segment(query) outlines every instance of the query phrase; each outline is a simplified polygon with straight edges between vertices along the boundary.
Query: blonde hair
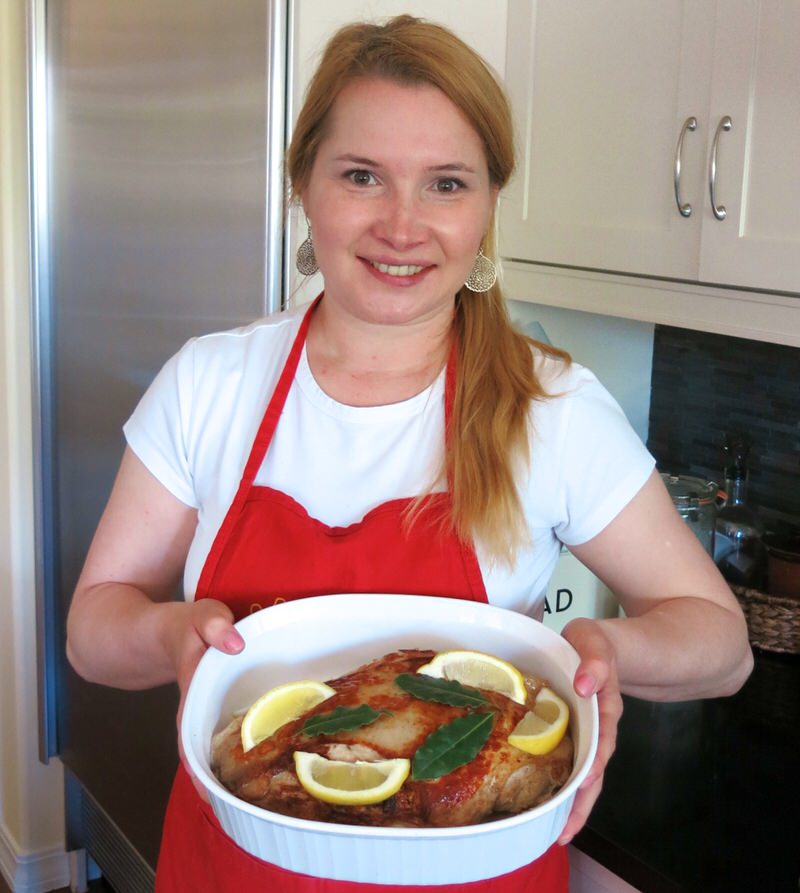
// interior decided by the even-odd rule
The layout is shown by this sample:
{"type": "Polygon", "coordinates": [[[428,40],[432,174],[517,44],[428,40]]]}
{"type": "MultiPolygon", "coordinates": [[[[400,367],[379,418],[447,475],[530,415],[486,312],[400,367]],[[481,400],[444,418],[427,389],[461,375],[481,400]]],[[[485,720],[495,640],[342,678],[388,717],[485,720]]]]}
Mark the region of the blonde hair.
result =
{"type": "MultiPolygon", "coordinates": [[[[512,326],[499,282],[487,292],[476,294],[462,287],[456,297],[454,333],[458,372],[451,421],[446,436],[444,466],[452,499],[452,515],[445,520],[465,543],[477,536],[490,556],[501,563],[512,565],[518,549],[528,541],[528,533],[515,479],[529,459],[529,402],[546,397],[532,365],[531,341],[512,326]]],[[[287,168],[293,196],[301,195],[308,184],[319,145],[325,136],[329,112],[343,87],[358,78],[381,78],[409,86],[431,85],[440,89],[463,114],[483,142],[491,184],[502,189],[514,170],[513,126],[509,105],[502,86],[483,59],[448,29],[405,14],[381,24],[358,23],[345,26],[330,39],[307,91],[287,154],[287,168]]],[[[496,259],[494,214],[482,246],[485,256],[496,259]]],[[[568,362],[568,354],[539,343],[539,348],[568,362]]]]}

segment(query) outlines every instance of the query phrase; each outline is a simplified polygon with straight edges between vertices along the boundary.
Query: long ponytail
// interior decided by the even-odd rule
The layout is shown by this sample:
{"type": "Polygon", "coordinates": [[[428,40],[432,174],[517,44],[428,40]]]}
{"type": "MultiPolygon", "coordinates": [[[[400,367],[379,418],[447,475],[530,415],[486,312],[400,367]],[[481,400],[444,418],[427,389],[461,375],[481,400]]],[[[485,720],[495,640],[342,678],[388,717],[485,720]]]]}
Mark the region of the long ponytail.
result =
{"type": "MultiPolygon", "coordinates": [[[[462,539],[477,537],[488,554],[499,563],[512,566],[517,552],[529,539],[516,482],[530,460],[530,403],[546,396],[534,370],[531,339],[517,331],[511,323],[500,287],[496,284],[488,293],[476,294],[464,288],[457,297],[455,328],[458,370],[451,421],[445,447],[445,469],[450,488],[453,508],[452,526],[462,539]]],[[[568,354],[537,342],[538,349],[569,362],[568,354]]]]}

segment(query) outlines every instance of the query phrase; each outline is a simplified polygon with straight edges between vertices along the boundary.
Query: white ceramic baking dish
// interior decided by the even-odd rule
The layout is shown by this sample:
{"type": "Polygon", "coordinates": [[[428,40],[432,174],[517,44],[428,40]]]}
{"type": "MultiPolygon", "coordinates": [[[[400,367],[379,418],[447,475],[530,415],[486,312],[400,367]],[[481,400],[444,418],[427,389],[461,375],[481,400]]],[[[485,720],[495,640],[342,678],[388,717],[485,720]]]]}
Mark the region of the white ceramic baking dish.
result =
{"type": "Polygon", "coordinates": [[[182,744],[190,767],[203,784],[223,829],[248,853],[292,871],[330,879],[398,885],[464,883],[505,874],[537,858],[555,842],[565,824],[578,787],[588,771],[597,747],[598,717],[596,698],[580,699],[571,684],[579,658],[569,643],[539,622],[513,612],[463,600],[408,595],[344,594],[309,598],[264,609],[236,624],[247,644],[243,652],[233,657],[211,649],[205,654],[189,687],[181,725],[182,744]],[[405,647],[443,650],[457,647],[480,650],[500,656],[525,671],[545,677],[570,705],[576,757],[572,775],[563,789],[547,803],[526,812],[492,822],[465,827],[420,829],[361,827],[296,819],[261,809],[235,797],[219,784],[209,768],[211,736],[273,685],[302,678],[332,679],[392,650],[405,647]]]}

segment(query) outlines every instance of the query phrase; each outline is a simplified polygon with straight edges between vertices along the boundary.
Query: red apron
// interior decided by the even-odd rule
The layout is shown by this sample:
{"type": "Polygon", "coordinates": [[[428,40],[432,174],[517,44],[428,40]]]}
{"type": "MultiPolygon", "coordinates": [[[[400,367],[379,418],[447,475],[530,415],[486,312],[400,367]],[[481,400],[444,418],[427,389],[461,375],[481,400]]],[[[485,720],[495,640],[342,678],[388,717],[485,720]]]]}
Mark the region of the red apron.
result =
{"type": "MultiPolygon", "coordinates": [[[[449,496],[442,492],[425,497],[425,510],[409,529],[403,523],[403,514],[411,498],[395,499],[374,508],[360,521],[346,527],[329,527],[308,515],[305,509],[287,494],[253,483],[273,436],[297,368],[313,310],[313,305],[305,316],[257,434],[236,495],[211,548],[198,583],[197,598],[214,597],[230,605],[237,620],[267,605],[319,594],[345,592],[414,593],[488,601],[475,551],[451,533],[441,533],[437,521],[449,505],[449,496]]],[[[208,804],[201,800],[182,765],[178,770],[166,814],[156,880],[156,893],[247,893],[258,890],[279,893],[409,893],[426,890],[454,893],[465,890],[477,893],[566,893],[568,884],[567,849],[556,845],[532,864],[488,881],[430,887],[385,885],[324,880],[288,871],[248,855],[225,834],[208,804]]],[[[454,363],[448,364],[444,412],[448,418],[454,378],[454,363]]]]}

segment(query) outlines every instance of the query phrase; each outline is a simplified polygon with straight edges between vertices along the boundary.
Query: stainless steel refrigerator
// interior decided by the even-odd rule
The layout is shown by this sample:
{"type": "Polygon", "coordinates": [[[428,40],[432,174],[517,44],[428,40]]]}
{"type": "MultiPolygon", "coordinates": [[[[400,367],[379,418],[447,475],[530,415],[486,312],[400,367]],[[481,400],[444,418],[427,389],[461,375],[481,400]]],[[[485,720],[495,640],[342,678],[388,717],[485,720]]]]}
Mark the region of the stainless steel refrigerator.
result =
{"type": "Polygon", "coordinates": [[[122,424],[161,365],[190,336],[247,322],[281,306],[284,278],[282,153],[286,135],[288,0],[30,0],[32,194],[36,371],[38,579],[42,757],[60,756],[66,769],[68,849],[86,850],[118,892],[151,890],[166,799],[177,762],[175,719],[177,692],[173,686],[146,692],[122,692],[82,682],[67,665],[64,652],[66,614],[71,594],[123,451],[122,424]]]}

